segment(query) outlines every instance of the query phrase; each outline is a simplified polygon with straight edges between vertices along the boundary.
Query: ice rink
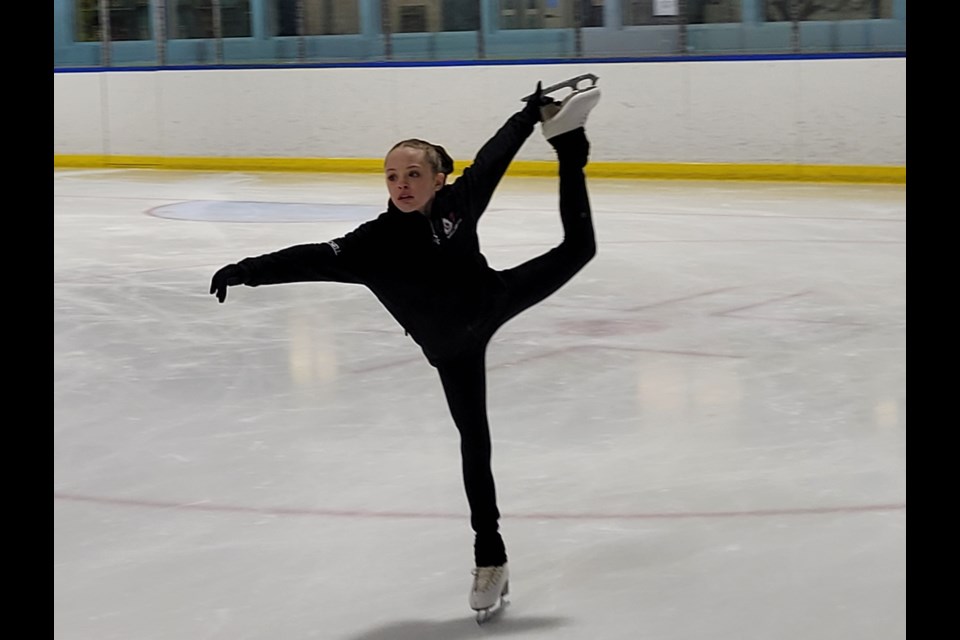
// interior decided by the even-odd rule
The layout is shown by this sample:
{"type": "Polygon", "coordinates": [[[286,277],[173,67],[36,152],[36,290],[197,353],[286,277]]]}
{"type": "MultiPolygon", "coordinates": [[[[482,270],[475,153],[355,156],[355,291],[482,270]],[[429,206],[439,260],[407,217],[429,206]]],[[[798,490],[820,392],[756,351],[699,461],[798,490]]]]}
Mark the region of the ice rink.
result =
{"type": "MultiPolygon", "coordinates": [[[[438,377],[418,348],[366,289],[352,284],[310,283],[231,289],[224,305],[208,293],[210,277],[223,264],[293,245],[336,238],[384,210],[388,194],[380,176],[115,170],[54,170],[54,636],[59,640],[458,640],[493,637],[532,640],[894,640],[906,636],[906,186],[589,180],[599,254],[557,294],[507,324],[490,344],[488,382],[495,474],[511,572],[511,603],[500,618],[480,627],[468,605],[473,538],[460,476],[459,438],[446,409],[438,377]]],[[[560,241],[556,179],[506,177],[479,226],[482,247],[494,268],[514,266],[560,241]]]]}

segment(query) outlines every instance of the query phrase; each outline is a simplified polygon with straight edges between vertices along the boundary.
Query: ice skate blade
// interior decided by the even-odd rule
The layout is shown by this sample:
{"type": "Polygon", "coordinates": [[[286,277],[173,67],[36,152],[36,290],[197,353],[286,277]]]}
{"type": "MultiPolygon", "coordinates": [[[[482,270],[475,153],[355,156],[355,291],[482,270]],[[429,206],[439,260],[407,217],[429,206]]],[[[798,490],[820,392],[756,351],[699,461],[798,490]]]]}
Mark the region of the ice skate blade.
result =
{"type": "Polygon", "coordinates": [[[494,620],[499,617],[509,604],[509,601],[502,596],[496,605],[486,609],[476,610],[476,621],[478,625],[482,625],[486,623],[494,620]]]}
{"type": "MultiPolygon", "coordinates": [[[[554,92],[567,87],[571,88],[575,92],[581,90],[578,88],[581,81],[588,80],[592,81],[590,87],[596,86],[598,80],[598,76],[589,73],[577,76],[545,88],[541,89],[541,95],[546,96],[554,92]]],[[[534,94],[531,94],[521,99],[524,102],[528,102],[532,99],[534,94]]]]}

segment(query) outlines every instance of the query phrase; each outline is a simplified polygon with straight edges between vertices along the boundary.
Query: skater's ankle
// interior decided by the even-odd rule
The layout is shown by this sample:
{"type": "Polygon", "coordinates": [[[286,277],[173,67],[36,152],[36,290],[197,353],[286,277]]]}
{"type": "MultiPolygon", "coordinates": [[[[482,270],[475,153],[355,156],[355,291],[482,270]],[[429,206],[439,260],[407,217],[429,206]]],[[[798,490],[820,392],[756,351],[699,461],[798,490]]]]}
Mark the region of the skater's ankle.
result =
{"type": "Polygon", "coordinates": [[[474,548],[474,555],[477,567],[489,567],[500,566],[506,563],[507,559],[505,545],[502,537],[498,531],[494,530],[484,530],[475,535],[474,548]]]}
{"type": "Polygon", "coordinates": [[[587,164],[590,146],[585,134],[585,130],[581,127],[549,139],[548,142],[555,150],[560,164],[564,166],[576,166],[582,168],[587,164]]]}
{"type": "Polygon", "coordinates": [[[507,564],[507,559],[506,555],[490,555],[486,556],[479,556],[475,557],[475,565],[477,568],[484,567],[500,567],[507,564]]]}
{"type": "Polygon", "coordinates": [[[475,555],[475,565],[477,568],[484,567],[499,567],[507,564],[507,557],[505,553],[501,551],[500,553],[484,553],[475,555]]]}

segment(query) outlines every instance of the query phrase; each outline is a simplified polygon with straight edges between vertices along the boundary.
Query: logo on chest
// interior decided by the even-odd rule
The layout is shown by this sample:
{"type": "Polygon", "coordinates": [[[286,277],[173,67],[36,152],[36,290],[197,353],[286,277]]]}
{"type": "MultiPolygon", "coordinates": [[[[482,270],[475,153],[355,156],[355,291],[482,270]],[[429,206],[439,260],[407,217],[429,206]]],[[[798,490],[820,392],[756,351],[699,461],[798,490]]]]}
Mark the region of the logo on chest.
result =
{"type": "Polygon", "coordinates": [[[444,234],[447,239],[451,238],[456,232],[462,220],[456,219],[456,214],[451,212],[441,219],[442,228],[444,234]]]}

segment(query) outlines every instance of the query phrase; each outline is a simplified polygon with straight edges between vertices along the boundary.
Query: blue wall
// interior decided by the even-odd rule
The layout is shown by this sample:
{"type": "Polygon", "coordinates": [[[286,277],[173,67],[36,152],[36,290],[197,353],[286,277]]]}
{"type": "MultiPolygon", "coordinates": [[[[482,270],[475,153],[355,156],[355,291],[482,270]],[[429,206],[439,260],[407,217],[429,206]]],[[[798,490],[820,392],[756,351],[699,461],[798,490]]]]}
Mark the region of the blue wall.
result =
{"type": "Polygon", "coordinates": [[[176,39],[157,42],[154,4],[150,8],[154,40],[112,42],[107,50],[98,42],[74,42],[74,0],[54,0],[54,70],[101,67],[143,67],[197,65],[232,65],[406,61],[563,59],[755,54],[862,53],[906,52],[906,0],[894,0],[892,19],[792,22],[763,22],[760,0],[742,0],[740,23],[676,25],[666,24],[635,26],[622,24],[623,0],[607,0],[604,5],[603,26],[559,29],[500,29],[497,22],[500,0],[480,0],[480,31],[383,34],[380,0],[359,0],[359,34],[293,37],[268,36],[266,0],[250,0],[251,37],[222,39],[176,39]]]}

